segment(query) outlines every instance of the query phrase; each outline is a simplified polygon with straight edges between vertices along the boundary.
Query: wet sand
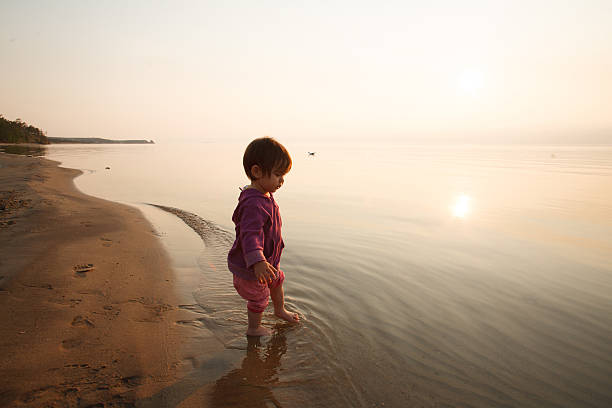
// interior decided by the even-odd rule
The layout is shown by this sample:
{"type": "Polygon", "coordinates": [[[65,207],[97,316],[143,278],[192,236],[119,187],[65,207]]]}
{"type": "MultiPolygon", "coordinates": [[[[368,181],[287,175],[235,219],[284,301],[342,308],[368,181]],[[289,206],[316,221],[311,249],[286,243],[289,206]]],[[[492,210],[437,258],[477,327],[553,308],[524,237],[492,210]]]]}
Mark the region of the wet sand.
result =
{"type": "MultiPolygon", "coordinates": [[[[223,344],[216,340],[212,332],[180,323],[193,318],[176,297],[173,287],[175,280],[168,256],[150,224],[137,209],[85,195],[75,188],[73,180],[81,172],[58,167],[58,163],[40,158],[0,154],[0,305],[0,406],[189,406],[188,395],[231,368],[227,359],[211,359],[209,364],[201,362],[225,350],[223,344]],[[193,370],[195,364],[202,371],[211,370],[211,377],[200,376],[192,387],[180,389],[175,385],[184,383],[183,375],[193,370]]],[[[204,400],[197,400],[196,406],[207,406],[204,400]]]]}

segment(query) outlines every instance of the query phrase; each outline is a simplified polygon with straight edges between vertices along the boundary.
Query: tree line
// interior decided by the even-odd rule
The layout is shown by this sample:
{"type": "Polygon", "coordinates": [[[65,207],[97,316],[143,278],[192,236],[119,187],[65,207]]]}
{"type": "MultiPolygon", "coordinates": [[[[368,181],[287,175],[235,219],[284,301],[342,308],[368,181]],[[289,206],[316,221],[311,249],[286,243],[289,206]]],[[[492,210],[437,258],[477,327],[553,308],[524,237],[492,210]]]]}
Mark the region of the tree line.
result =
{"type": "Polygon", "coordinates": [[[14,121],[9,120],[0,115],[0,143],[26,143],[49,144],[46,132],[31,125],[29,125],[18,118],[14,121]]]}

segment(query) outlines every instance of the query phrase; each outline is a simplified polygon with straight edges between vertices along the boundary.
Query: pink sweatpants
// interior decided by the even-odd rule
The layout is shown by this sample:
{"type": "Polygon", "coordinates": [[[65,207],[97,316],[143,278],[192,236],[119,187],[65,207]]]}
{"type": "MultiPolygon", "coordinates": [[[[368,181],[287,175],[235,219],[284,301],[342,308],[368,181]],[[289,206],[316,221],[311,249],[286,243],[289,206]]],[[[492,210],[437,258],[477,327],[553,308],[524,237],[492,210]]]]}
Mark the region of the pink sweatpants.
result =
{"type": "Polygon", "coordinates": [[[278,268],[279,275],[275,280],[270,283],[263,284],[256,280],[247,280],[233,275],[233,283],[235,288],[239,295],[247,301],[247,309],[255,313],[262,313],[269,303],[270,290],[282,285],[284,281],[285,277],[284,273],[278,268]]]}

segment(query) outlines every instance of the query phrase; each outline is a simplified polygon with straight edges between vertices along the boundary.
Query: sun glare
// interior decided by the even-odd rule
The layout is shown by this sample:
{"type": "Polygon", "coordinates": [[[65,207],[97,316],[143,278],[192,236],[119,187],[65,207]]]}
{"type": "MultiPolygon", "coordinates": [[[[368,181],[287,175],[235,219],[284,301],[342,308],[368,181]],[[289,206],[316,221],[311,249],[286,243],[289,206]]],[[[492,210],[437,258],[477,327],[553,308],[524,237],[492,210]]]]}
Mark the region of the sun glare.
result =
{"type": "Polygon", "coordinates": [[[456,198],[451,208],[453,216],[461,218],[465,218],[470,211],[470,206],[471,198],[464,193],[456,198]]]}
{"type": "Polygon", "coordinates": [[[462,93],[467,94],[474,96],[478,95],[483,88],[485,83],[484,79],[484,75],[482,71],[478,69],[470,68],[472,69],[466,69],[461,72],[458,77],[458,88],[462,93]]]}

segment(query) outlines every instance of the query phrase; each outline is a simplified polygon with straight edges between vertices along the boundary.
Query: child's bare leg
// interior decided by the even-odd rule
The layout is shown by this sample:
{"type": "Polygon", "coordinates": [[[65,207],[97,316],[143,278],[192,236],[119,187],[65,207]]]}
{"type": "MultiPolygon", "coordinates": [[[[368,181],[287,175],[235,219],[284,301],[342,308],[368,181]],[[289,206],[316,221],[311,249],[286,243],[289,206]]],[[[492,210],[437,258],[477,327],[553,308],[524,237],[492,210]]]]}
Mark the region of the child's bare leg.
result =
{"type": "Polygon", "coordinates": [[[271,335],[271,330],[261,325],[261,321],[262,319],[263,313],[255,313],[248,309],[248,324],[247,335],[252,336],[266,336],[271,335]]]}
{"type": "Polygon", "coordinates": [[[297,313],[292,312],[288,312],[285,308],[284,297],[284,292],[282,284],[270,289],[270,293],[273,303],[276,316],[290,322],[294,323],[299,321],[299,317],[297,313]]]}

